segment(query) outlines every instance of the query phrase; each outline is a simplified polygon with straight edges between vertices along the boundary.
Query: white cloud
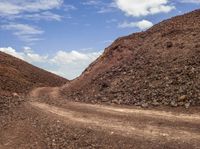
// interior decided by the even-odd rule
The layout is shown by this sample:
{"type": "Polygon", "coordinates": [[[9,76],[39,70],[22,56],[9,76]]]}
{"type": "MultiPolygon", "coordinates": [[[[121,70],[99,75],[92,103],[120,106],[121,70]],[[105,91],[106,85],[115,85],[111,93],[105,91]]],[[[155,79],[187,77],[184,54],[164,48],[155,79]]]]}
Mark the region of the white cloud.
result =
{"type": "Polygon", "coordinates": [[[46,11],[41,13],[35,14],[25,15],[26,18],[29,18],[35,20],[47,20],[51,21],[52,20],[61,21],[62,17],[62,16],[59,15],[48,11],[46,11]]]}
{"type": "Polygon", "coordinates": [[[25,24],[18,24],[13,23],[6,25],[2,25],[2,29],[3,28],[7,30],[13,30],[17,31],[15,33],[15,35],[22,35],[33,34],[33,35],[37,34],[41,34],[44,32],[40,30],[35,28],[35,27],[25,24]]]}
{"type": "MultiPolygon", "coordinates": [[[[3,20],[7,20],[26,19],[38,21],[40,20],[53,21],[61,21],[61,20],[63,17],[61,15],[51,12],[52,9],[56,9],[62,7],[60,6],[66,7],[64,6],[63,5],[63,0],[50,0],[52,1],[46,0],[21,0],[17,1],[13,0],[0,0],[0,16],[3,20]]],[[[69,6],[71,7],[67,9],[74,9],[75,7],[72,8],[72,5],[69,6]]]]}
{"type": "Polygon", "coordinates": [[[142,30],[145,30],[153,26],[153,23],[147,20],[141,20],[143,21],[135,22],[123,22],[123,23],[118,25],[119,28],[123,28],[136,27],[142,30]]]}
{"type": "Polygon", "coordinates": [[[151,14],[151,15],[159,13],[167,13],[174,9],[175,7],[169,4],[169,0],[115,0],[117,5],[119,9],[126,13],[126,15],[131,16],[137,17],[149,15],[151,14]]]}
{"type": "Polygon", "coordinates": [[[6,48],[0,48],[0,51],[4,52],[19,58],[35,65],[49,71],[67,78],[69,79],[73,79],[77,77],[83,72],[86,67],[98,57],[102,54],[102,51],[98,52],[82,52],[76,51],[74,50],[69,52],[63,51],[59,51],[52,57],[46,56],[42,56],[39,54],[35,52],[30,48],[28,47],[23,47],[25,48],[21,51],[23,52],[19,52],[14,49],[10,47],[6,48]]]}
{"type": "Polygon", "coordinates": [[[99,10],[96,12],[101,14],[104,13],[113,12],[117,6],[116,5],[115,3],[102,3],[102,7],[101,5],[100,10],[99,10]]]}
{"type": "Polygon", "coordinates": [[[91,7],[97,8],[97,13],[102,14],[112,12],[114,11],[116,7],[116,3],[112,2],[105,2],[98,0],[84,0],[86,1],[82,2],[82,5],[93,6],[91,7]]]}
{"type": "Polygon", "coordinates": [[[36,12],[58,8],[63,4],[63,0],[50,0],[52,1],[46,0],[22,0],[18,1],[10,0],[1,0],[0,3],[0,15],[3,16],[13,15],[17,15],[24,12],[36,12]]]}
{"type": "Polygon", "coordinates": [[[200,0],[181,0],[182,3],[191,3],[200,4],[200,0]]]}
{"type": "Polygon", "coordinates": [[[8,19],[12,20],[15,19],[20,19],[18,18],[22,19],[25,19],[39,21],[39,20],[54,21],[61,21],[62,18],[64,18],[60,15],[53,13],[49,11],[43,11],[45,12],[37,13],[32,13],[26,14],[16,15],[8,17],[8,19]]]}
{"type": "Polygon", "coordinates": [[[46,62],[48,61],[48,55],[44,56],[42,56],[36,53],[29,47],[24,47],[23,50],[23,54],[24,60],[25,60],[31,63],[33,62],[37,63],[46,62]]]}
{"type": "Polygon", "coordinates": [[[50,70],[58,73],[56,74],[58,74],[65,77],[69,79],[73,79],[77,77],[84,71],[86,67],[98,57],[102,54],[102,51],[98,52],[94,52],[84,53],[76,51],[72,51],[68,52],[64,51],[58,51],[55,57],[54,57],[50,59],[50,63],[55,66],[55,65],[58,66],[54,69],[52,69],[50,70]]]}
{"type": "Polygon", "coordinates": [[[31,63],[35,62],[37,63],[41,62],[45,62],[47,60],[48,56],[40,56],[40,55],[33,52],[30,48],[26,47],[25,47],[23,52],[18,52],[14,49],[12,47],[9,47],[5,48],[0,48],[0,52],[1,51],[16,57],[31,63]]]}
{"type": "Polygon", "coordinates": [[[96,59],[101,53],[102,52],[98,52],[82,53],[74,50],[69,52],[62,51],[58,51],[56,55],[51,60],[51,62],[59,64],[80,64],[80,62],[85,63],[91,62],[92,61],[96,59]]]}
{"type": "Polygon", "coordinates": [[[1,25],[2,30],[3,29],[8,30],[15,32],[13,34],[17,36],[20,39],[24,41],[29,42],[40,40],[41,39],[37,38],[37,35],[40,35],[44,33],[45,32],[33,26],[25,24],[9,23],[11,24],[1,25]]]}
{"type": "Polygon", "coordinates": [[[16,52],[16,50],[11,47],[7,47],[7,48],[2,47],[1,49],[0,47],[0,51],[11,55],[21,59],[24,60],[23,53],[21,52],[16,52]]]}
{"type": "Polygon", "coordinates": [[[13,15],[16,14],[20,13],[20,7],[9,2],[3,1],[1,1],[0,4],[0,12],[1,16],[13,15]]]}

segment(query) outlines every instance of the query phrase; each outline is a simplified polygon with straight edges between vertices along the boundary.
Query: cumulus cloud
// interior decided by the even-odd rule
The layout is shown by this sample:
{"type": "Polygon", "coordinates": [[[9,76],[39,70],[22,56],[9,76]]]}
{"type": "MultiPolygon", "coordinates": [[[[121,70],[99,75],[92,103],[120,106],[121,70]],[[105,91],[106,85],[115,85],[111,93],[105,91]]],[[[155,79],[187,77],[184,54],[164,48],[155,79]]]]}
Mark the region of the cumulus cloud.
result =
{"type": "Polygon", "coordinates": [[[57,63],[61,63],[66,64],[75,63],[73,64],[78,63],[81,61],[85,62],[90,61],[94,61],[92,60],[97,59],[95,58],[101,54],[99,52],[85,53],[87,54],[76,51],[72,50],[74,51],[68,52],[62,51],[58,51],[56,55],[51,61],[57,63]]]}
{"type": "Polygon", "coordinates": [[[11,47],[6,47],[8,48],[3,47],[1,49],[0,47],[0,51],[4,52],[11,55],[23,60],[24,60],[31,63],[34,62],[45,62],[47,60],[48,56],[40,56],[40,55],[33,52],[29,47],[25,47],[23,51],[24,52],[18,52],[14,49],[11,47]]]}
{"type": "Polygon", "coordinates": [[[9,23],[11,24],[1,25],[1,27],[2,29],[7,30],[13,31],[13,34],[17,36],[20,39],[26,42],[31,42],[36,41],[41,39],[37,38],[37,35],[40,35],[44,33],[44,31],[43,31],[40,29],[39,29],[36,27],[26,24],[21,24],[13,23],[9,23]]]}
{"type": "Polygon", "coordinates": [[[147,20],[141,20],[143,21],[135,22],[124,22],[118,25],[119,28],[125,28],[136,27],[142,30],[145,30],[153,26],[153,23],[147,20]]]}
{"type": "Polygon", "coordinates": [[[118,8],[124,12],[126,13],[126,15],[137,17],[149,15],[151,14],[151,15],[159,13],[167,13],[174,9],[175,7],[169,4],[169,0],[115,0],[116,3],[118,8]]]}
{"type": "Polygon", "coordinates": [[[96,52],[87,52],[89,53],[84,52],[84,53],[77,51],[73,50],[75,51],[65,52],[67,51],[58,51],[54,57],[50,59],[50,63],[56,67],[55,69],[51,69],[51,72],[55,72],[56,70],[57,74],[58,74],[65,77],[69,79],[73,79],[77,77],[83,72],[86,67],[98,57],[102,54],[102,51],[96,52]]]}
{"type": "Polygon", "coordinates": [[[0,51],[4,52],[19,58],[35,65],[49,71],[69,79],[73,79],[77,77],[83,72],[86,67],[98,57],[102,54],[102,51],[96,52],[80,52],[75,50],[67,52],[68,51],[58,51],[53,57],[47,56],[49,55],[43,56],[35,52],[30,48],[28,47],[24,47],[21,52],[16,51],[16,50],[11,47],[6,47],[8,48],[0,48],[0,51]]]}
{"type": "Polygon", "coordinates": [[[32,62],[36,63],[47,62],[48,60],[48,55],[44,56],[42,56],[36,53],[29,47],[24,47],[23,50],[23,59],[31,63],[34,63],[32,62]]]}
{"type": "Polygon", "coordinates": [[[0,51],[11,55],[23,60],[24,60],[24,57],[22,52],[18,52],[14,49],[11,47],[5,47],[7,48],[2,47],[1,49],[0,47],[0,51]]]}

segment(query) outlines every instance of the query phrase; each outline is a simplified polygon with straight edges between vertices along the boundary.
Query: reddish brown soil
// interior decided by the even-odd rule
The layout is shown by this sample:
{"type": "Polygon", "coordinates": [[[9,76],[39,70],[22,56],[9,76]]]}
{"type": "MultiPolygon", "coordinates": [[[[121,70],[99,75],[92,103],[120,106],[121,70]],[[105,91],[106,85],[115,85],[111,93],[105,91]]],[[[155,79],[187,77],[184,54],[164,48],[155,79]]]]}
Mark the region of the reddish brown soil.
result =
{"type": "Polygon", "coordinates": [[[67,80],[56,75],[36,67],[25,62],[21,60],[9,55],[2,52],[0,52],[0,91],[16,93],[26,93],[32,89],[36,87],[45,86],[52,86],[52,87],[56,86],[60,86],[67,82],[67,80]]]}
{"type": "Polygon", "coordinates": [[[7,54],[0,52],[0,149],[45,149],[46,147],[43,141],[42,134],[39,130],[35,128],[31,120],[34,115],[34,112],[30,113],[24,105],[29,99],[22,97],[31,90],[40,86],[60,86],[69,81],[65,79],[43,70],[33,66],[25,62],[7,54]]]}
{"type": "Polygon", "coordinates": [[[40,88],[33,91],[30,95],[31,102],[27,102],[13,109],[7,117],[0,116],[3,121],[0,121],[0,149],[12,149],[16,148],[25,149],[30,149],[34,148],[41,149],[55,149],[98,148],[106,149],[110,148],[143,149],[158,149],[162,148],[171,149],[199,149],[200,135],[200,123],[199,110],[195,111],[193,108],[192,113],[170,112],[163,110],[145,110],[140,108],[119,106],[94,105],[71,102],[61,101],[57,98],[58,92],[57,88],[40,88]],[[52,99],[46,100],[52,103],[50,104],[42,103],[41,100],[45,94],[51,94],[52,99]]]}
{"type": "Polygon", "coordinates": [[[179,106],[183,106],[187,108],[191,106],[200,106],[200,24],[200,10],[197,10],[190,13],[163,21],[145,32],[135,33],[131,35],[117,39],[110,47],[106,48],[102,56],[100,57],[87,68],[80,77],[67,84],[62,91],[63,97],[70,100],[80,101],[92,103],[110,103],[132,105],[138,105],[144,107],[152,106],[167,105],[175,107],[179,106]]]}
{"type": "Polygon", "coordinates": [[[31,65],[19,59],[9,55],[2,52],[0,52],[0,115],[2,114],[9,113],[9,109],[13,107],[17,106],[22,102],[25,100],[19,97],[23,95],[24,95],[30,91],[31,89],[44,86],[60,86],[69,81],[65,79],[53,74],[41,69],[31,65]]]}

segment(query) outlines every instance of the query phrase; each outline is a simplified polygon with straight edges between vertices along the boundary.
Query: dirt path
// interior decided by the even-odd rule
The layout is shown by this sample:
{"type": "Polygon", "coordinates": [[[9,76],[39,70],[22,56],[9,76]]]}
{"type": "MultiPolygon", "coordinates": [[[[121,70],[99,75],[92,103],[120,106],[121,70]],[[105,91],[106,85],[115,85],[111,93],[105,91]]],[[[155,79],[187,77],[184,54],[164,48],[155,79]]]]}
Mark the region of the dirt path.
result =
{"type": "Polygon", "coordinates": [[[87,127],[91,127],[94,129],[105,131],[112,134],[113,133],[120,135],[124,137],[139,137],[148,139],[153,140],[165,140],[172,141],[176,140],[193,144],[196,148],[200,148],[200,116],[193,114],[194,115],[184,114],[176,114],[168,112],[164,112],[148,110],[132,109],[118,108],[110,106],[104,106],[84,104],[74,103],[71,102],[64,108],[57,107],[42,103],[36,102],[31,102],[30,104],[35,107],[49,115],[55,115],[59,117],[63,121],[67,123],[72,122],[70,123],[74,125],[87,127]]]}
{"type": "Polygon", "coordinates": [[[113,148],[142,149],[200,149],[200,115],[199,110],[194,110],[186,112],[168,109],[143,109],[135,107],[107,105],[97,105],[75,102],[59,98],[59,88],[46,88],[37,88],[30,93],[29,100],[13,110],[11,117],[7,118],[9,123],[3,127],[0,133],[0,149],[27,149],[32,148],[45,149],[75,149],[79,148],[88,149],[92,148],[113,149],[113,148]]]}
{"type": "Polygon", "coordinates": [[[29,98],[37,98],[43,95],[48,95],[52,97],[53,98],[58,98],[59,96],[59,87],[39,87],[41,88],[37,88],[33,90],[29,93],[29,98]]]}

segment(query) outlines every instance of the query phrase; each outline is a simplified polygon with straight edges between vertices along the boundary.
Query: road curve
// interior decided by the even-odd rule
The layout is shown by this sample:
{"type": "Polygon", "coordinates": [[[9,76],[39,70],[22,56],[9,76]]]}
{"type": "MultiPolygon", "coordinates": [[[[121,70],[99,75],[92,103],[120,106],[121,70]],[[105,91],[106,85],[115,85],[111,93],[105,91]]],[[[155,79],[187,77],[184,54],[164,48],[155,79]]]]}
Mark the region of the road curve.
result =
{"type": "Polygon", "coordinates": [[[50,115],[59,117],[63,122],[70,123],[79,127],[91,127],[94,129],[105,131],[109,133],[113,133],[121,135],[125,137],[141,137],[147,139],[153,140],[157,140],[164,139],[170,141],[170,140],[175,141],[173,140],[181,141],[194,144],[195,148],[200,148],[200,116],[195,114],[180,114],[168,112],[151,110],[133,109],[129,109],[109,106],[95,105],[76,103],[71,102],[65,107],[58,107],[38,102],[30,102],[30,105],[47,114],[50,115]]]}

